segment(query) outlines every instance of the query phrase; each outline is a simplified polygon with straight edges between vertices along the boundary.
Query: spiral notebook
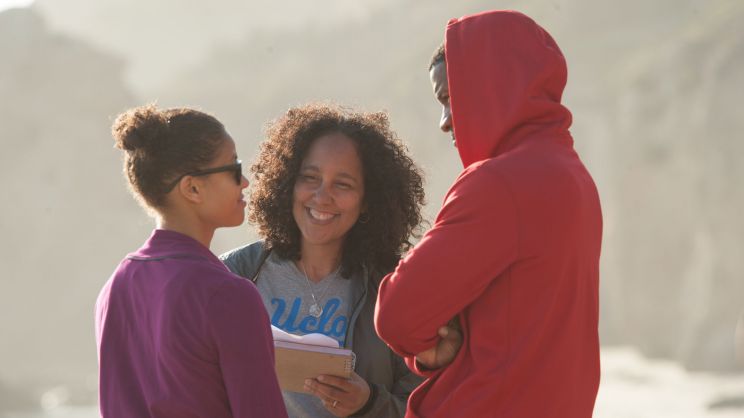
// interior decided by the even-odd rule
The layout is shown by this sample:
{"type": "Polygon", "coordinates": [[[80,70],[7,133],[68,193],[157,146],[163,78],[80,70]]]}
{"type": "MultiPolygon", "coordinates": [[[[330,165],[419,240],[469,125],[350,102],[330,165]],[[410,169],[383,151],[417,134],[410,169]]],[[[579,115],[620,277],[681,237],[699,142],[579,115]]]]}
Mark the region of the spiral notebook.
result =
{"type": "Polygon", "coordinates": [[[304,381],[323,374],[349,378],[354,369],[355,355],[351,350],[338,347],[338,343],[329,337],[317,334],[311,334],[303,336],[295,336],[272,327],[274,336],[275,356],[275,367],[280,387],[284,390],[298,392],[303,392],[304,381]]]}

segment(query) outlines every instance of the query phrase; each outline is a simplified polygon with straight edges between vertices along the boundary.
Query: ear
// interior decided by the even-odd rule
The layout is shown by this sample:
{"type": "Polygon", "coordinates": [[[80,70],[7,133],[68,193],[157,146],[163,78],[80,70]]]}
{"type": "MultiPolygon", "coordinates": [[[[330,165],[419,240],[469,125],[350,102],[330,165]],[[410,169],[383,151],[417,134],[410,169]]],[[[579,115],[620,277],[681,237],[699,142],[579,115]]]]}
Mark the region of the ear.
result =
{"type": "Polygon", "coordinates": [[[189,202],[196,204],[202,203],[203,199],[203,186],[197,177],[190,176],[185,176],[179,183],[177,187],[180,194],[189,202]]]}

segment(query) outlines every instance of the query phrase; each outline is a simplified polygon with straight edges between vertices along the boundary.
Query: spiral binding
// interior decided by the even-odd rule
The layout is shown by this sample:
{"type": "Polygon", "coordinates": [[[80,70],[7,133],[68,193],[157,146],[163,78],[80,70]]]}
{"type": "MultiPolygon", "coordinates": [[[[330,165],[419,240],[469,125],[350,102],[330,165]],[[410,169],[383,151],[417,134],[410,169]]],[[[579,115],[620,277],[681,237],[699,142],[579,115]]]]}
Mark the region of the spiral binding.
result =
{"type": "Polygon", "coordinates": [[[356,359],[356,354],[353,352],[351,352],[351,358],[345,362],[345,371],[349,373],[355,369],[356,359]]]}

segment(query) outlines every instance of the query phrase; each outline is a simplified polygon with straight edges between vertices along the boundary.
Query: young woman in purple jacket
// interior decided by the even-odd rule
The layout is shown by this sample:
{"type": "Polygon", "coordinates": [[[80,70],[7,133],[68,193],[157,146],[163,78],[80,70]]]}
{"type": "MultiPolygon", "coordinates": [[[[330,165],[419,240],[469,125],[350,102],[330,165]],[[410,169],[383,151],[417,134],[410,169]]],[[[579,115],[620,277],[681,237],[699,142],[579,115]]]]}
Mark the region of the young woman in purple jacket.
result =
{"type": "Polygon", "coordinates": [[[274,352],[268,316],[254,284],[232,274],[208,248],[216,228],[241,225],[246,204],[242,193],[249,183],[242,173],[234,142],[220,122],[212,116],[192,109],[158,109],[152,105],[130,110],[117,117],[112,129],[117,148],[124,151],[124,171],[133,195],[156,220],[157,227],[141,248],[126,256],[101,291],[96,304],[96,338],[98,347],[100,408],[102,417],[287,417],[274,369],[274,352]]]}

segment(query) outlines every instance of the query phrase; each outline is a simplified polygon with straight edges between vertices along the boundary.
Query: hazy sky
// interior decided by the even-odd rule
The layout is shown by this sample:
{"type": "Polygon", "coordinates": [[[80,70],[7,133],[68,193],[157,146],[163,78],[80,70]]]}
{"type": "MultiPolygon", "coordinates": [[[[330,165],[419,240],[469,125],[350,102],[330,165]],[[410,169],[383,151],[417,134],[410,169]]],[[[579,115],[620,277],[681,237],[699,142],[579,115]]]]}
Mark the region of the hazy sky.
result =
{"type": "Polygon", "coordinates": [[[16,7],[22,7],[30,5],[35,0],[0,0],[0,11],[2,11],[9,8],[16,7]]]}
{"type": "Polygon", "coordinates": [[[125,75],[131,87],[144,97],[185,69],[196,67],[219,46],[242,44],[247,38],[263,31],[278,34],[284,31],[310,30],[338,30],[340,23],[358,22],[362,24],[371,14],[387,5],[395,4],[395,0],[280,0],[213,0],[209,2],[183,2],[179,0],[138,1],[132,0],[36,0],[33,5],[51,32],[61,33],[83,41],[98,49],[123,58],[125,75]],[[132,22],[137,22],[137,29],[133,30],[132,22]]]}

